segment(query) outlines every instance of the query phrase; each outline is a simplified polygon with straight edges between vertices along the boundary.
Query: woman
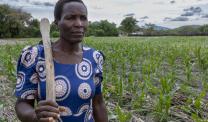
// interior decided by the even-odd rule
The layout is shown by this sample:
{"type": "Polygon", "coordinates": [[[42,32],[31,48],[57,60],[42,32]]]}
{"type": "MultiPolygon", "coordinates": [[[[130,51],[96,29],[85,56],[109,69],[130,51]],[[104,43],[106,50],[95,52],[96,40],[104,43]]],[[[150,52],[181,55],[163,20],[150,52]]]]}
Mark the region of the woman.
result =
{"type": "Polygon", "coordinates": [[[40,44],[36,46],[30,47],[23,50],[18,62],[17,71],[17,79],[16,92],[17,100],[15,109],[19,119],[24,122],[34,122],[38,121],[43,122],[49,122],[55,120],[66,122],[107,122],[107,114],[105,105],[103,99],[101,89],[102,74],[103,54],[91,48],[82,46],[81,43],[88,25],[87,12],[87,8],[81,0],[59,0],[56,4],[54,12],[55,22],[59,28],[60,34],[59,40],[52,45],[53,56],[54,60],[55,75],[56,87],[55,85],[56,95],[56,102],[52,102],[51,100],[45,100],[46,96],[45,71],[44,53],[43,46],[40,44]],[[34,107],[35,100],[39,103],[34,107]]]}

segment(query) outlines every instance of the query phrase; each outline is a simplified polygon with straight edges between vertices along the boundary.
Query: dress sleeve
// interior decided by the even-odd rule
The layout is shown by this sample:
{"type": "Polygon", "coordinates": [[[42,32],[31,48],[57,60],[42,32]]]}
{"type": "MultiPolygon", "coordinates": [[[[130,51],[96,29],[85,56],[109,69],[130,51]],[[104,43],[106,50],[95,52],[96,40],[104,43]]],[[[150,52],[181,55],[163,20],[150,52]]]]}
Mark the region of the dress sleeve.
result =
{"type": "Polygon", "coordinates": [[[94,56],[94,58],[97,60],[95,60],[97,65],[95,69],[94,82],[96,87],[95,94],[96,95],[103,93],[102,92],[102,88],[103,74],[103,69],[104,57],[103,53],[99,51],[95,51],[94,56]]]}
{"type": "Polygon", "coordinates": [[[36,47],[28,47],[24,48],[19,58],[17,65],[17,81],[16,85],[15,94],[17,98],[26,99],[37,99],[38,91],[37,93],[38,86],[38,82],[39,80],[38,75],[35,69],[35,65],[37,61],[38,53],[38,48],[36,47]]]}

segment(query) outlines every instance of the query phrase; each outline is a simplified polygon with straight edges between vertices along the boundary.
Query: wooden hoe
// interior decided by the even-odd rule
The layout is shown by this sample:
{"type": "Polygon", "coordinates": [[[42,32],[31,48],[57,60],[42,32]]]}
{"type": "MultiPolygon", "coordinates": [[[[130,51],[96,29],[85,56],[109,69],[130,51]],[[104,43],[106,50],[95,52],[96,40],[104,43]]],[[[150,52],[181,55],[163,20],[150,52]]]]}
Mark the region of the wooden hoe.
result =
{"type": "MultiPolygon", "coordinates": [[[[48,19],[44,18],[42,20],[41,18],[40,26],[40,30],[42,35],[42,39],[44,48],[45,59],[46,71],[46,98],[47,100],[51,100],[55,102],[56,101],[55,86],[54,68],[54,66],[52,52],[50,38],[50,24],[48,19]]],[[[50,120],[52,119],[53,121],[53,118],[49,118],[50,120]]]]}

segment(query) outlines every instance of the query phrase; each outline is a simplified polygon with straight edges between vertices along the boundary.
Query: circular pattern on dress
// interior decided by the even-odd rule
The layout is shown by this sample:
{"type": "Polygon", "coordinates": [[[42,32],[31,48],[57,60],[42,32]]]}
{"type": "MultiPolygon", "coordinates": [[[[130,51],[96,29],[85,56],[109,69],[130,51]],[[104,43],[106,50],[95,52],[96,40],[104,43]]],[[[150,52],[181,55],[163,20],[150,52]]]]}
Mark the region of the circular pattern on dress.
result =
{"type": "Polygon", "coordinates": [[[87,83],[81,83],[78,88],[78,94],[81,99],[87,99],[91,96],[92,90],[89,84],[87,83]]]}
{"type": "Polygon", "coordinates": [[[16,90],[19,91],[22,89],[25,81],[25,73],[23,72],[18,72],[17,75],[17,79],[16,90]]]}
{"type": "Polygon", "coordinates": [[[61,101],[67,98],[71,90],[71,88],[70,81],[64,76],[56,76],[55,79],[56,84],[55,87],[56,95],[56,99],[57,101],[61,101]]]}
{"type": "Polygon", "coordinates": [[[26,68],[30,67],[31,66],[35,63],[35,60],[38,54],[38,50],[37,47],[33,47],[31,50],[27,49],[22,53],[21,62],[26,68]]]}
{"type": "Polygon", "coordinates": [[[99,77],[94,76],[93,79],[95,85],[97,86],[100,82],[100,81],[99,77]]]}
{"type": "Polygon", "coordinates": [[[36,84],[39,82],[39,78],[37,73],[35,73],[31,76],[30,81],[31,83],[36,84]]]}
{"type": "Polygon", "coordinates": [[[25,46],[22,50],[23,52],[30,48],[32,46],[26,45],[28,46],[25,46]]]}
{"type": "Polygon", "coordinates": [[[104,62],[103,57],[98,51],[94,51],[93,53],[93,57],[98,66],[97,66],[100,70],[102,73],[103,69],[103,64],[104,62]]]}
{"type": "Polygon", "coordinates": [[[78,113],[76,113],[72,116],[76,116],[76,117],[81,115],[85,112],[89,110],[88,109],[91,107],[87,104],[84,104],[80,106],[77,112],[78,113]]]}
{"type": "Polygon", "coordinates": [[[43,58],[39,58],[36,66],[36,70],[38,74],[41,81],[45,81],[46,77],[46,72],[45,68],[46,70],[45,64],[45,60],[43,58]]]}
{"type": "Polygon", "coordinates": [[[100,53],[98,51],[94,51],[93,53],[93,57],[96,63],[98,63],[99,57],[100,57],[100,53]]]}
{"type": "Polygon", "coordinates": [[[96,74],[100,73],[100,70],[97,68],[95,68],[95,72],[96,74]]]}
{"type": "Polygon", "coordinates": [[[37,90],[28,90],[24,92],[21,96],[22,99],[35,99],[36,98],[37,90]]]}
{"type": "Polygon", "coordinates": [[[89,50],[92,49],[88,47],[84,47],[83,45],[83,50],[89,50]]]}
{"type": "Polygon", "coordinates": [[[90,61],[84,58],[82,62],[80,64],[76,64],[75,68],[75,72],[78,78],[82,79],[83,80],[88,80],[92,74],[92,66],[90,61]]]}
{"type": "Polygon", "coordinates": [[[103,71],[103,56],[101,55],[98,60],[98,67],[102,73],[103,71]]]}
{"type": "Polygon", "coordinates": [[[90,109],[86,112],[84,122],[87,122],[92,119],[93,115],[92,117],[93,112],[92,109],[90,109]]]}

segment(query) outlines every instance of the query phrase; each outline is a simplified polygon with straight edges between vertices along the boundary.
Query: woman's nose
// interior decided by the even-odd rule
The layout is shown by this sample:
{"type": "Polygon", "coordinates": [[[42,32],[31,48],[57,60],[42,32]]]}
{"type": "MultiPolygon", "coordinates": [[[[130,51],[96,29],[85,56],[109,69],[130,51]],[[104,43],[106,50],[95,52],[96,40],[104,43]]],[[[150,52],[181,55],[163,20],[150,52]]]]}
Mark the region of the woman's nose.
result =
{"type": "Polygon", "coordinates": [[[77,18],[75,21],[75,26],[82,26],[82,20],[81,22],[80,18],[77,18]]]}

